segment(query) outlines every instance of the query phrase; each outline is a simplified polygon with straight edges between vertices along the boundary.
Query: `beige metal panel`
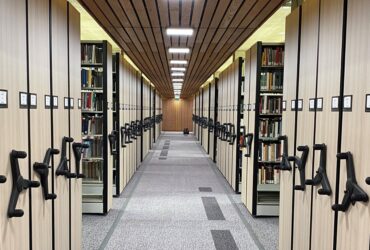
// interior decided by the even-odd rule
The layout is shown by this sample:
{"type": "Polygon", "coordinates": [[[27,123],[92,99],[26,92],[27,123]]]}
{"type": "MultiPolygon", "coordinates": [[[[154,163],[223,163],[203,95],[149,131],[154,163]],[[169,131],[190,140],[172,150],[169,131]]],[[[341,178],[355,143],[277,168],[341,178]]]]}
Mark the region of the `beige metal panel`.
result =
{"type": "MultiPolygon", "coordinates": [[[[67,39],[67,2],[64,0],[57,0],[52,2],[52,59],[53,95],[58,97],[58,108],[53,110],[54,142],[54,147],[61,150],[63,137],[69,135],[68,122],[68,109],[64,109],[64,98],[68,96],[68,82],[67,39]]],[[[54,175],[54,187],[57,198],[54,202],[55,226],[55,249],[64,249],[66,243],[69,242],[69,222],[66,223],[66,218],[69,218],[69,179],[62,175],[58,176],[54,175]]],[[[61,156],[60,154],[54,157],[54,170],[56,170],[60,162],[61,156]]]]}
{"type": "MultiPolygon", "coordinates": [[[[29,156],[32,162],[43,162],[45,154],[51,143],[51,113],[49,109],[45,109],[44,104],[44,96],[50,94],[50,66],[49,43],[49,5],[48,1],[42,0],[30,2],[28,7],[29,37],[29,69],[30,93],[37,94],[38,104],[37,109],[31,109],[30,127],[31,137],[31,153],[29,156]]],[[[32,190],[32,219],[34,223],[32,223],[32,247],[35,249],[52,249],[52,200],[45,200],[43,193],[43,187],[39,188],[32,190]]],[[[40,182],[40,176],[32,169],[32,179],[40,182]]],[[[49,190],[51,194],[51,172],[50,170],[48,180],[49,190]]]]}
{"type": "MultiPolygon", "coordinates": [[[[4,89],[8,91],[8,108],[4,109],[0,109],[0,116],[3,120],[0,124],[0,133],[2,142],[0,144],[0,175],[5,175],[7,179],[6,183],[0,184],[1,196],[0,217],[1,239],[1,247],[4,249],[29,249],[29,191],[24,191],[20,196],[17,205],[17,209],[24,209],[24,214],[22,218],[7,218],[7,212],[12,186],[12,178],[10,160],[9,156],[12,149],[28,152],[27,109],[19,109],[19,91],[27,92],[26,57],[26,28],[25,1],[19,1],[8,0],[0,2],[0,22],[1,32],[7,35],[2,35],[0,39],[0,76],[0,89],[4,89]],[[22,235],[21,240],[16,235],[22,235]]],[[[29,179],[28,164],[28,158],[19,160],[21,174],[25,178],[29,179]]]]}
{"type": "MultiPolygon", "coordinates": [[[[294,155],[294,142],[295,120],[295,113],[291,108],[291,101],[296,99],[298,53],[299,43],[299,32],[300,8],[296,8],[287,18],[286,23],[285,53],[284,66],[284,85],[283,83],[284,95],[283,100],[286,101],[286,111],[283,111],[282,116],[282,134],[287,136],[288,140],[288,155],[294,155]]],[[[280,195],[279,218],[279,250],[291,249],[291,235],[292,215],[293,171],[280,171],[280,195]]]]}
{"type": "MultiPolygon", "coordinates": [[[[370,128],[369,130],[370,119],[369,114],[364,112],[365,106],[365,94],[370,94],[370,88],[369,79],[370,75],[369,66],[369,57],[370,51],[369,44],[370,32],[367,25],[370,20],[369,12],[370,10],[370,2],[366,0],[360,0],[356,1],[348,1],[348,8],[345,73],[344,90],[344,96],[352,95],[352,112],[343,112],[341,152],[351,152],[353,156],[355,173],[358,184],[369,196],[370,192],[370,186],[363,181],[370,176],[369,162],[368,143],[370,136],[370,128]]],[[[354,206],[350,205],[349,209],[345,212],[339,212],[338,219],[337,249],[368,249],[370,232],[369,228],[370,218],[370,208],[369,203],[360,202],[356,202],[354,206]]],[[[339,202],[341,202],[343,197],[347,179],[346,164],[344,160],[340,164],[340,177],[339,202]]],[[[344,101],[345,105],[348,102],[344,101]]]]}
{"type": "MultiPolygon", "coordinates": [[[[256,99],[257,75],[257,44],[255,44],[250,50],[251,63],[250,70],[250,104],[248,133],[254,134],[255,126],[255,121],[256,109],[258,106],[256,99]]],[[[255,137],[253,139],[250,156],[247,161],[248,161],[247,166],[247,173],[248,173],[246,181],[248,186],[247,189],[247,208],[252,214],[253,206],[253,186],[254,180],[253,176],[257,170],[254,166],[254,143],[255,137]]]]}
{"type": "MultiPolygon", "coordinates": [[[[250,92],[249,87],[250,89],[251,71],[251,51],[247,49],[245,56],[245,62],[244,64],[245,68],[244,85],[244,89],[242,90],[244,94],[244,106],[249,108],[250,100],[250,92]]],[[[249,174],[248,170],[248,160],[249,159],[244,156],[247,152],[244,148],[243,150],[242,161],[242,174],[241,195],[241,199],[245,206],[246,204],[247,206],[247,200],[251,199],[253,198],[248,196],[248,188],[252,187],[248,185],[247,178],[249,174]]],[[[250,109],[246,108],[244,110],[244,115],[243,120],[246,134],[249,133],[249,110],[250,109]]]]}
{"type": "MultiPolygon", "coordinates": [[[[81,53],[80,38],[80,13],[69,3],[69,54],[70,76],[70,96],[73,100],[74,107],[70,112],[70,127],[71,135],[77,142],[81,142],[81,111],[78,107],[78,101],[81,97],[81,84],[80,57],[81,53]]],[[[82,245],[82,179],[73,179],[71,182],[71,250],[77,250],[81,249],[82,245]]],[[[76,173],[75,159],[72,155],[71,162],[71,172],[76,173]]],[[[82,174],[82,167],[80,162],[80,171],[82,174]]]]}
{"type": "MultiPolygon", "coordinates": [[[[311,0],[306,2],[302,6],[301,46],[300,56],[299,89],[298,100],[303,100],[303,110],[298,112],[299,116],[297,124],[297,147],[301,146],[308,145],[310,150],[307,159],[305,170],[306,179],[312,179],[312,151],[315,117],[315,112],[310,112],[308,104],[310,98],[315,97],[316,85],[316,67],[317,57],[318,35],[319,7],[319,0],[311,0]]],[[[295,211],[294,220],[294,234],[293,249],[309,249],[310,234],[311,202],[311,187],[307,185],[304,191],[298,190],[294,190],[295,194],[294,207],[295,211]]],[[[296,169],[295,178],[295,185],[303,185],[300,180],[300,174],[298,169],[296,169]]],[[[301,158],[302,152],[297,151],[297,156],[301,158]]]]}
{"type": "MultiPolygon", "coordinates": [[[[343,1],[328,0],[326,1],[321,1],[320,32],[319,49],[317,97],[323,99],[323,112],[318,111],[316,114],[316,126],[315,143],[320,144],[324,143],[327,147],[326,164],[326,171],[333,194],[329,196],[318,194],[318,189],[322,188],[321,184],[313,188],[312,225],[312,237],[311,241],[312,249],[333,249],[334,217],[334,213],[330,207],[335,201],[334,196],[336,173],[336,165],[337,161],[336,157],[338,138],[338,132],[339,112],[332,112],[330,104],[332,96],[338,96],[340,92],[341,51],[342,35],[342,25],[343,1]]],[[[319,168],[320,152],[316,150],[315,155],[315,159],[314,172],[319,168]]]]}

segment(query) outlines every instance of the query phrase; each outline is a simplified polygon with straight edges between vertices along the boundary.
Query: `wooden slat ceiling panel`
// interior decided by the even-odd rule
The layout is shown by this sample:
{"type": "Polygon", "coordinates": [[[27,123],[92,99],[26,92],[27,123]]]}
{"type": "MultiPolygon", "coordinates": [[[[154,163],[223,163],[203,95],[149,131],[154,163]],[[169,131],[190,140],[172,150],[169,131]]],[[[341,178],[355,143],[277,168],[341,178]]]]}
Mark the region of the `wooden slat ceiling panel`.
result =
{"type": "Polygon", "coordinates": [[[163,97],[172,97],[173,93],[169,60],[174,59],[184,59],[188,61],[187,69],[182,92],[182,97],[192,96],[199,88],[234,52],[285,0],[250,0],[246,1],[236,0],[79,0],[80,2],[120,46],[123,50],[141,70],[153,83],[163,97]],[[168,37],[165,30],[169,27],[191,27],[195,30],[192,37],[168,37]],[[169,54],[167,49],[171,47],[189,47],[192,53],[185,55],[169,54]]]}

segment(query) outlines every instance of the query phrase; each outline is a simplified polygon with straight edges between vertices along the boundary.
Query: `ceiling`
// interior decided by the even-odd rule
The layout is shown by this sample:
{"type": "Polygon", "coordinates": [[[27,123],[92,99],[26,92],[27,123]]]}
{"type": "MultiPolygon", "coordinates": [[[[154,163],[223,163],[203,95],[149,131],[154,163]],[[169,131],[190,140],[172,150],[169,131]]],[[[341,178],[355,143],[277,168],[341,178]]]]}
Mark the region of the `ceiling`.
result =
{"type": "Polygon", "coordinates": [[[78,0],[141,70],[153,83],[161,94],[166,97],[173,97],[172,80],[171,82],[169,59],[184,59],[189,61],[185,75],[181,97],[186,97],[195,93],[199,88],[245,41],[267,18],[271,16],[284,0],[78,0]],[[194,34],[189,37],[168,37],[165,29],[170,27],[190,27],[194,29],[194,34]],[[169,54],[167,49],[171,47],[186,47],[192,51],[188,55],[169,54]]]}

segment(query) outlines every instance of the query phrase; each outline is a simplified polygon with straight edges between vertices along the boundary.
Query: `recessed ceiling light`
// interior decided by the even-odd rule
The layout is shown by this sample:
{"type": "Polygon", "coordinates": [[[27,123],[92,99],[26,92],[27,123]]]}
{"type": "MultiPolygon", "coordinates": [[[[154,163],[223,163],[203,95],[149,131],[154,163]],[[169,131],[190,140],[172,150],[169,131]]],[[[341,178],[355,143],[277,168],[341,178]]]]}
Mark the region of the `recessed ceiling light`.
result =
{"type": "Polygon", "coordinates": [[[178,79],[180,78],[176,79],[172,79],[173,82],[183,82],[183,79],[178,79]]]}
{"type": "Polygon", "coordinates": [[[194,30],[190,28],[167,28],[166,33],[168,34],[166,35],[172,36],[170,35],[179,36],[189,36],[193,35],[194,30]]]}
{"type": "Polygon", "coordinates": [[[187,60],[170,60],[170,64],[187,64],[188,63],[187,60]]]}
{"type": "Polygon", "coordinates": [[[174,71],[184,71],[182,72],[186,71],[186,68],[182,67],[172,67],[171,70],[174,71]]]}
{"type": "Polygon", "coordinates": [[[173,83],[173,86],[182,86],[182,83],[173,83]]]}
{"type": "Polygon", "coordinates": [[[174,72],[170,75],[175,76],[184,76],[184,73],[182,72],[174,72]]]}
{"type": "Polygon", "coordinates": [[[188,48],[169,48],[169,53],[189,53],[190,51],[190,49],[188,48]]]}

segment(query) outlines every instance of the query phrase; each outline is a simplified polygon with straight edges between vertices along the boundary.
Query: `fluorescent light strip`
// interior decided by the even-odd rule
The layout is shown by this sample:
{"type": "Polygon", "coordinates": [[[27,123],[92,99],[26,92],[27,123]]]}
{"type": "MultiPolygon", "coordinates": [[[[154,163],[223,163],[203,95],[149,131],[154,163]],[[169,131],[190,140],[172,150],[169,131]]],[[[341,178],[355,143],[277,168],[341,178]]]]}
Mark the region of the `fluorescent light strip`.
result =
{"type": "Polygon", "coordinates": [[[183,82],[185,80],[181,79],[177,78],[179,79],[172,79],[173,82],[183,82]]]}
{"type": "Polygon", "coordinates": [[[186,65],[188,63],[187,60],[170,60],[170,64],[185,64],[186,65]]]}
{"type": "Polygon", "coordinates": [[[182,72],[174,72],[170,75],[175,76],[183,76],[186,75],[182,72]]]}
{"type": "Polygon", "coordinates": [[[193,29],[189,28],[167,28],[166,33],[168,34],[166,35],[172,36],[170,35],[179,36],[192,36],[194,31],[193,29]]]}
{"type": "Polygon", "coordinates": [[[169,48],[169,53],[189,53],[190,51],[190,49],[188,48],[169,48]]]}
{"type": "Polygon", "coordinates": [[[182,67],[172,67],[171,70],[174,71],[181,71],[185,72],[186,70],[186,68],[182,67]]]}

